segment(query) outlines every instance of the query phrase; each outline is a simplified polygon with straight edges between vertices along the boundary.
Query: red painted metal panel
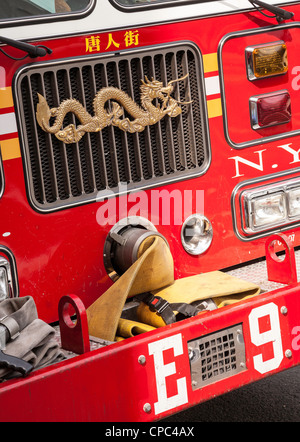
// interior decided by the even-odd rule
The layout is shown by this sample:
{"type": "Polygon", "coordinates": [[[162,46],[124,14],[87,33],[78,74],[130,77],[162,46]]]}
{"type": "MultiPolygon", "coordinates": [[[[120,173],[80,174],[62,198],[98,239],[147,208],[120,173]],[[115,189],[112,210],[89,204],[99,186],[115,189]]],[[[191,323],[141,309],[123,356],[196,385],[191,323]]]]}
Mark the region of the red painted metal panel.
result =
{"type": "Polygon", "coordinates": [[[290,71],[298,64],[297,57],[300,30],[296,24],[295,27],[290,29],[273,29],[269,31],[261,32],[261,29],[257,29],[257,33],[252,33],[246,36],[242,35],[234,38],[229,38],[225,43],[222,49],[222,63],[223,67],[228,123],[229,136],[232,142],[238,144],[245,142],[255,141],[262,138],[300,129],[300,110],[297,96],[298,92],[293,86],[293,76],[290,71]],[[249,81],[245,72],[245,50],[247,47],[282,40],[286,42],[289,62],[289,73],[264,80],[249,81]],[[292,121],[284,125],[280,125],[270,128],[261,129],[257,131],[251,129],[249,111],[249,98],[256,95],[278,91],[287,89],[290,94],[293,105],[292,114],[292,121]],[[239,96],[238,113],[236,106],[236,97],[239,96]]]}
{"type": "MultiPolygon", "coordinates": [[[[0,385],[0,421],[67,421],[149,421],[161,418],[235,388],[296,365],[300,363],[299,286],[296,285],[163,328],[83,355],[32,374],[29,378],[9,381],[0,385]],[[246,370],[197,390],[192,389],[187,341],[241,323],[243,327],[246,353],[246,370]],[[159,376],[163,379],[164,391],[157,390],[159,376]],[[161,362],[161,370],[155,369],[154,358],[161,362]],[[138,357],[145,355],[146,364],[139,364],[138,357]],[[164,366],[169,374],[164,377],[164,366]],[[271,341],[274,332],[276,340],[271,341]]],[[[0,227],[1,244],[11,250],[16,260],[21,297],[29,294],[35,298],[40,318],[50,322],[58,319],[58,303],[62,296],[72,293],[79,296],[87,307],[112,284],[102,263],[104,242],[111,225],[101,226],[97,223],[97,211],[102,203],[94,203],[49,214],[41,214],[31,207],[27,197],[22,157],[4,160],[5,187],[4,194],[0,201],[1,214],[0,227]]],[[[245,151],[236,151],[229,146],[224,133],[223,118],[220,114],[209,119],[211,147],[211,164],[207,172],[201,177],[161,187],[161,190],[204,191],[205,214],[212,223],[214,231],[213,243],[204,255],[197,257],[186,254],[181,246],[179,225],[164,225],[159,215],[154,221],[158,229],[168,240],[174,259],[176,278],[227,267],[263,256],[265,252],[265,238],[243,243],[233,232],[231,196],[237,185],[246,180],[266,176],[268,184],[274,181],[274,173],[292,172],[291,176],[296,177],[299,172],[299,135],[250,147],[245,151]],[[281,148],[282,144],[288,146],[290,150],[281,148]]],[[[229,118],[229,133],[234,142],[260,138],[250,127],[248,96],[288,87],[292,98],[292,120],[287,129],[299,129],[300,111],[297,95],[299,88],[292,70],[298,66],[298,53],[299,27],[268,31],[227,40],[224,46],[223,61],[226,107],[229,118]],[[246,77],[244,50],[247,45],[268,42],[274,38],[286,41],[288,46],[289,70],[287,75],[251,84],[246,77]]],[[[273,19],[262,18],[258,12],[252,12],[130,29],[139,34],[138,48],[189,40],[198,46],[203,56],[216,55],[223,37],[233,32],[257,30],[274,25],[273,19]]],[[[41,42],[54,50],[45,60],[51,61],[72,57],[88,56],[86,39],[97,33],[101,41],[99,56],[116,49],[107,43],[113,41],[119,44],[118,51],[126,50],[124,37],[126,29],[103,33],[95,28],[92,33],[62,37],[41,42]]],[[[9,61],[0,53],[0,65],[6,68],[6,87],[12,87],[14,74],[28,61],[9,61]]],[[[242,224],[237,193],[233,203],[236,210],[238,230],[242,224]]],[[[295,246],[300,244],[299,229],[291,229],[286,232],[292,235],[295,246]]],[[[285,128],[279,127],[265,130],[263,134],[272,136],[285,128]]],[[[292,5],[296,23],[300,19],[300,5],[292,5]]],[[[16,138],[17,133],[1,136],[0,142],[16,138]]],[[[0,115],[15,112],[10,102],[10,107],[1,110],[0,115]]],[[[206,79],[219,74],[218,70],[205,72],[206,79]]],[[[221,94],[216,91],[206,100],[221,99],[221,94]]],[[[151,207],[151,189],[147,189],[146,194],[151,207]]],[[[10,54],[18,56],[17,52],[10,48],[10,54]]],[[[128,203],[129,211],[135,203],[128,203]]]]}
{"type": "MultiPolygon", "coordinates": [[[[97,222],[97,211],[102,203],[92,203],[50,214],[38,214],[30,205],[27,198],[22,160],[17,158],[4,161],[5,191],[0,203],[1,211],[6,215],[0,219],[1,244],[9,248],[16,258],[21,296],[32,295],[36,301],[40,317],[50,322],[58,319],[57,306],[61,296],[73,293],[79,296],[87,307],[112,284],[102,264],[103,247],[106,236],[112,225],[99,226],[97,222]],[[10,236],[1,236],[8,231],[10,236]]],[[[174,190],[195,192],[196,189],[203,190],[205,214],[211,221],[214,232],[212,245],[206,253],[199,257],[188,255],[181,246],[180,235],[181,225],[164,225],[160,216],[154,221],[159,231],[167,238],[174,258],[176,278],[227,267],[264,255],[264,238],[244,243],[237,238],[232,229],[232,217],[230,197],[235,186],[245,180],[274,173],[273,164],[277,165],[276,172],[288,171],[293,158],[291,153],[276,147],[284,142],[272,142],[259,147],[250,147],[245,151],[236,151],[230,148],[224,136],[222,115],[209,119],[212,158],[210,167],[203,176],[161,187],[170,193],[174,190]],[[254,163],[260,162],[256,150],[263,150],[261,170],[239,163],[240,176],[236,176],[236,155],[254,163]]],[[[273,24],[272,18],[261,23],[259,12],[248,14],[237,14],[133,29],[139,32],[139,47],[182,41],[193,41],[199,48],[203,56],[217,53],[220,42],[226,34],[241,30],[259,29],[273,24]]],[[[86,55],[86,39],[95,33],[42,41],[53,50],[53,54],[44,58],[48,61],[86,55]]],[[[239,66],[238,79],[244,74],[245,89],[241,90],[240,82],[230,84],[229,114],[242,94],[252,93],[254,86],[246,78],[246,69],[243,61],[243,67],[239,66]]],[[[98,32],[102,42],[99,56],[115,48],[111,47],[106,50],[110,33],[115,41],[124,45],[124,34],[127,29],[104,33],[98,32]]],[[[11,62],[0,53],[0,64],[6,66],[6,85],[11,86],[14,74],[27,61],[11,62]]],[[[296,61],[296,47],[293,42],[298,31],[291,29],[289,45],[290,62],[288,75],[282,77],[281,81],[292,80],[291,72],[296,61]]],[[[230,42],[230,54],[226,56],[226,90],[232,64],[230,56],[240,45],[240,40],[248,45],[248,37],[230,42]]],[[[289,146],[297,151],[299,136],[285,139],[284,144],[293,143],[289,146]]],[[[264,79],[262,89],[270,90],[278,79],[264,79]]],[[[300,243],[299,228],[286,231],[294,236],[294,246],[300,243]]],[[[300,5],[294,5],[295,21],[300,15],[300,5]]],[[[208,102],[212,99],[220,99],[219,93],[207,97],[208,102]]],[[[151,188],[145,192],[151,206],[151,188]]],[[[248,107],[234,114],[248,113],[248,107]]],[[[280,32],[280,38],[288,36],[287,32],[280,32]]],[[[270,36],[261,34],[262,42],[270,36]]],[[[204,77],[219,74],[207,72],[204,77]]],[[[128,210],[136,203],[130,202],[128,210]]],[[[12,55],[16,55],[11,47],[12,55]]]]}

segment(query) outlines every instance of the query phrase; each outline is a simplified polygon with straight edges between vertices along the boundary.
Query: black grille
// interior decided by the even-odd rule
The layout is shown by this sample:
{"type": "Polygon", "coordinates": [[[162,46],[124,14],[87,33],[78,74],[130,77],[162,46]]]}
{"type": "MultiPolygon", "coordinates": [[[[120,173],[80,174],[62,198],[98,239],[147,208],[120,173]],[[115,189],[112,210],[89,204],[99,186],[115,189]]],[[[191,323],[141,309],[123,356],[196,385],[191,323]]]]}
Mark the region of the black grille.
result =
{"type": "MultiPolygon", "coordinates": [[[[67,206],[95,200],[99,191],[104,198],[106,190],[118,194],[120,183],[126,183],[128,191],[152,186],[201,174],[207,167],[209,154],[207,125],[204,98],[202,65],[199,52],[191,45],[183,44],[172,47],[167,47],[106,57],[89,57],[73,60],[48,64],[44,63],[23,69],[17,77],[15,88],[18,100],[18,113],[23,134],[23,145],[30,196],[35,207],[48,211],[67,206]],[[64,99],[74,98],[81,102],[90,114],[94,116],[93,101],[98,91],[103,87],[114,86],[124,91],[140,105],[140,85],[145,76],[161,81],[166,85],[170,81],[181,77],[188,73],[188,79],[175,83],[173,97],[181,101],[193,100],[192,104],[182,106],[182,114],[174,118],[166,117],[154,125],[146,127],[143,132],[131,134],[112,126],[107,127],[97,133],[88,133],[77,143],[66,145],[54,136],[43,131],[36,122],[36,110],[39,93],[45,97],[50,107],[58,107],[64,99]]],[[[68,114],[64,121],[64,125],[79,123],[73,114],[68,114]]],[[[107,104],[109,109],[111,105],[110,100],[107,104]]],[[[125,113],[125,117],[134,118],[125,113]]]]}

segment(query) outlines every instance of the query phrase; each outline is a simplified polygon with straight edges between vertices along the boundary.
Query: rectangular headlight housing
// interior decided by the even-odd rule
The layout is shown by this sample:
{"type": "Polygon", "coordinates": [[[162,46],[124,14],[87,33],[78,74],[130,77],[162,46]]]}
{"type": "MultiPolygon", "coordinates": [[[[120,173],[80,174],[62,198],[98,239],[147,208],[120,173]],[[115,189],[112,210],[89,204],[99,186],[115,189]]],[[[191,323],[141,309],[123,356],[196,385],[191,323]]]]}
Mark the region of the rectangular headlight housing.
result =
{"type": "Polygon", "coordinates": [[[271,194],[267,193],[263,194],[259,193],[250,193],[245,196],[245,203],[247,226],[251,231],[264,230],[271,227],[279,225],[285,222],[287,215],[286,200],[283,192],[279,192],[271,194]]]}
{"type": "Polygon", "coordinates": [[[253,218],[252,216],[253,223],[253,227],[256,228],[273,225],[283,221],[286,219],[286,208],[285,201],[283,193],[279,193],[272,195],[259,197],[252,201],[253,213],[253,218]]]}
{"type": "Polygon", "coordinates": [[[242,213],[242,223],[244,232],[250,235],[262,232],[275,230],[278,227],[282,228],[300,224],[300,178],[290,179],[291,180],[281,181],[267,185],[266,184],[250,189],[246,189],[241,192],[240,197],[242,213]]]}

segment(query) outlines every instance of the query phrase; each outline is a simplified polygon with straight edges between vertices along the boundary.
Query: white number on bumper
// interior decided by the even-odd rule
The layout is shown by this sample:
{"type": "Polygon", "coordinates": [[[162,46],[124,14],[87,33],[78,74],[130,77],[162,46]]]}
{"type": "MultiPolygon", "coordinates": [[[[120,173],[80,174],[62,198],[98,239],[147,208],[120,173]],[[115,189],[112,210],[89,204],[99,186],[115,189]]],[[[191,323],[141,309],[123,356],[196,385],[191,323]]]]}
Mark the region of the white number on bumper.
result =
{"type": "Polygon", "coordinates": [[[273,357],[268,359],[264,359],[263,354],[263,347],[262,349],[262,353],[254,356],[253,360],[255,369],[262,374],[269,372],[279,367],[283,358],[283,353],[279,315],[278,306],[272,302],[253,309],[249,315],[250,337],[253,344],[258,347],[271,342],[273,346],[273,357]],[[270,326],[269,330],[263,331],[261,333],[259,322],[263,317],[269,317],[270,326]]]}

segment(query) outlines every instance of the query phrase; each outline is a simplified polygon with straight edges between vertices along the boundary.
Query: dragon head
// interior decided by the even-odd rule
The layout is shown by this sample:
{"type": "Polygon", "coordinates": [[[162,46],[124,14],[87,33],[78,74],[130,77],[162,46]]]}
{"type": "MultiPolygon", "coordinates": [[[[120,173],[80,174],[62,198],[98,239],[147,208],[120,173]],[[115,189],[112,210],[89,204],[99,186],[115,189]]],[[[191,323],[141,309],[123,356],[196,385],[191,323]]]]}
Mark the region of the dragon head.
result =
{"type": "Polygon", "coordinates": [[[145,81],[141,80],[142,85],[141,85],[140,89],[141,89],[142,98],[149,98],[152,100],[156,98],[159,98],[162,93],[167,93],[165,94],[170,95],[173,90],[173,88],[171,88],[169,92],[166,87],[165,89],[162,82],[157,80],[152,77],[151,81],[145,75],[145,81]]]}
{"type": "MultiPolygon", "coordinates": [[[[153,78],[150,81],[146,75],[145,77],[145,81],[141,80],[142,85],[141,86],[141,90],[142,98],[147,98],[151,100],[158,98],[165,101],[171,98],[171,95],[174,89],[173,83],[181,81],[187,78],[189,74],[186,75],[178,79],[172,80],[168,82],[167,86],[163,86],[163,82],[157,80],[153,78]]],[[[176,100],[173,97],[172,100],[173,102],[179,104],[189,104],[193,102],[191,101],[187,102],[183,102],[176,100]]]]}

